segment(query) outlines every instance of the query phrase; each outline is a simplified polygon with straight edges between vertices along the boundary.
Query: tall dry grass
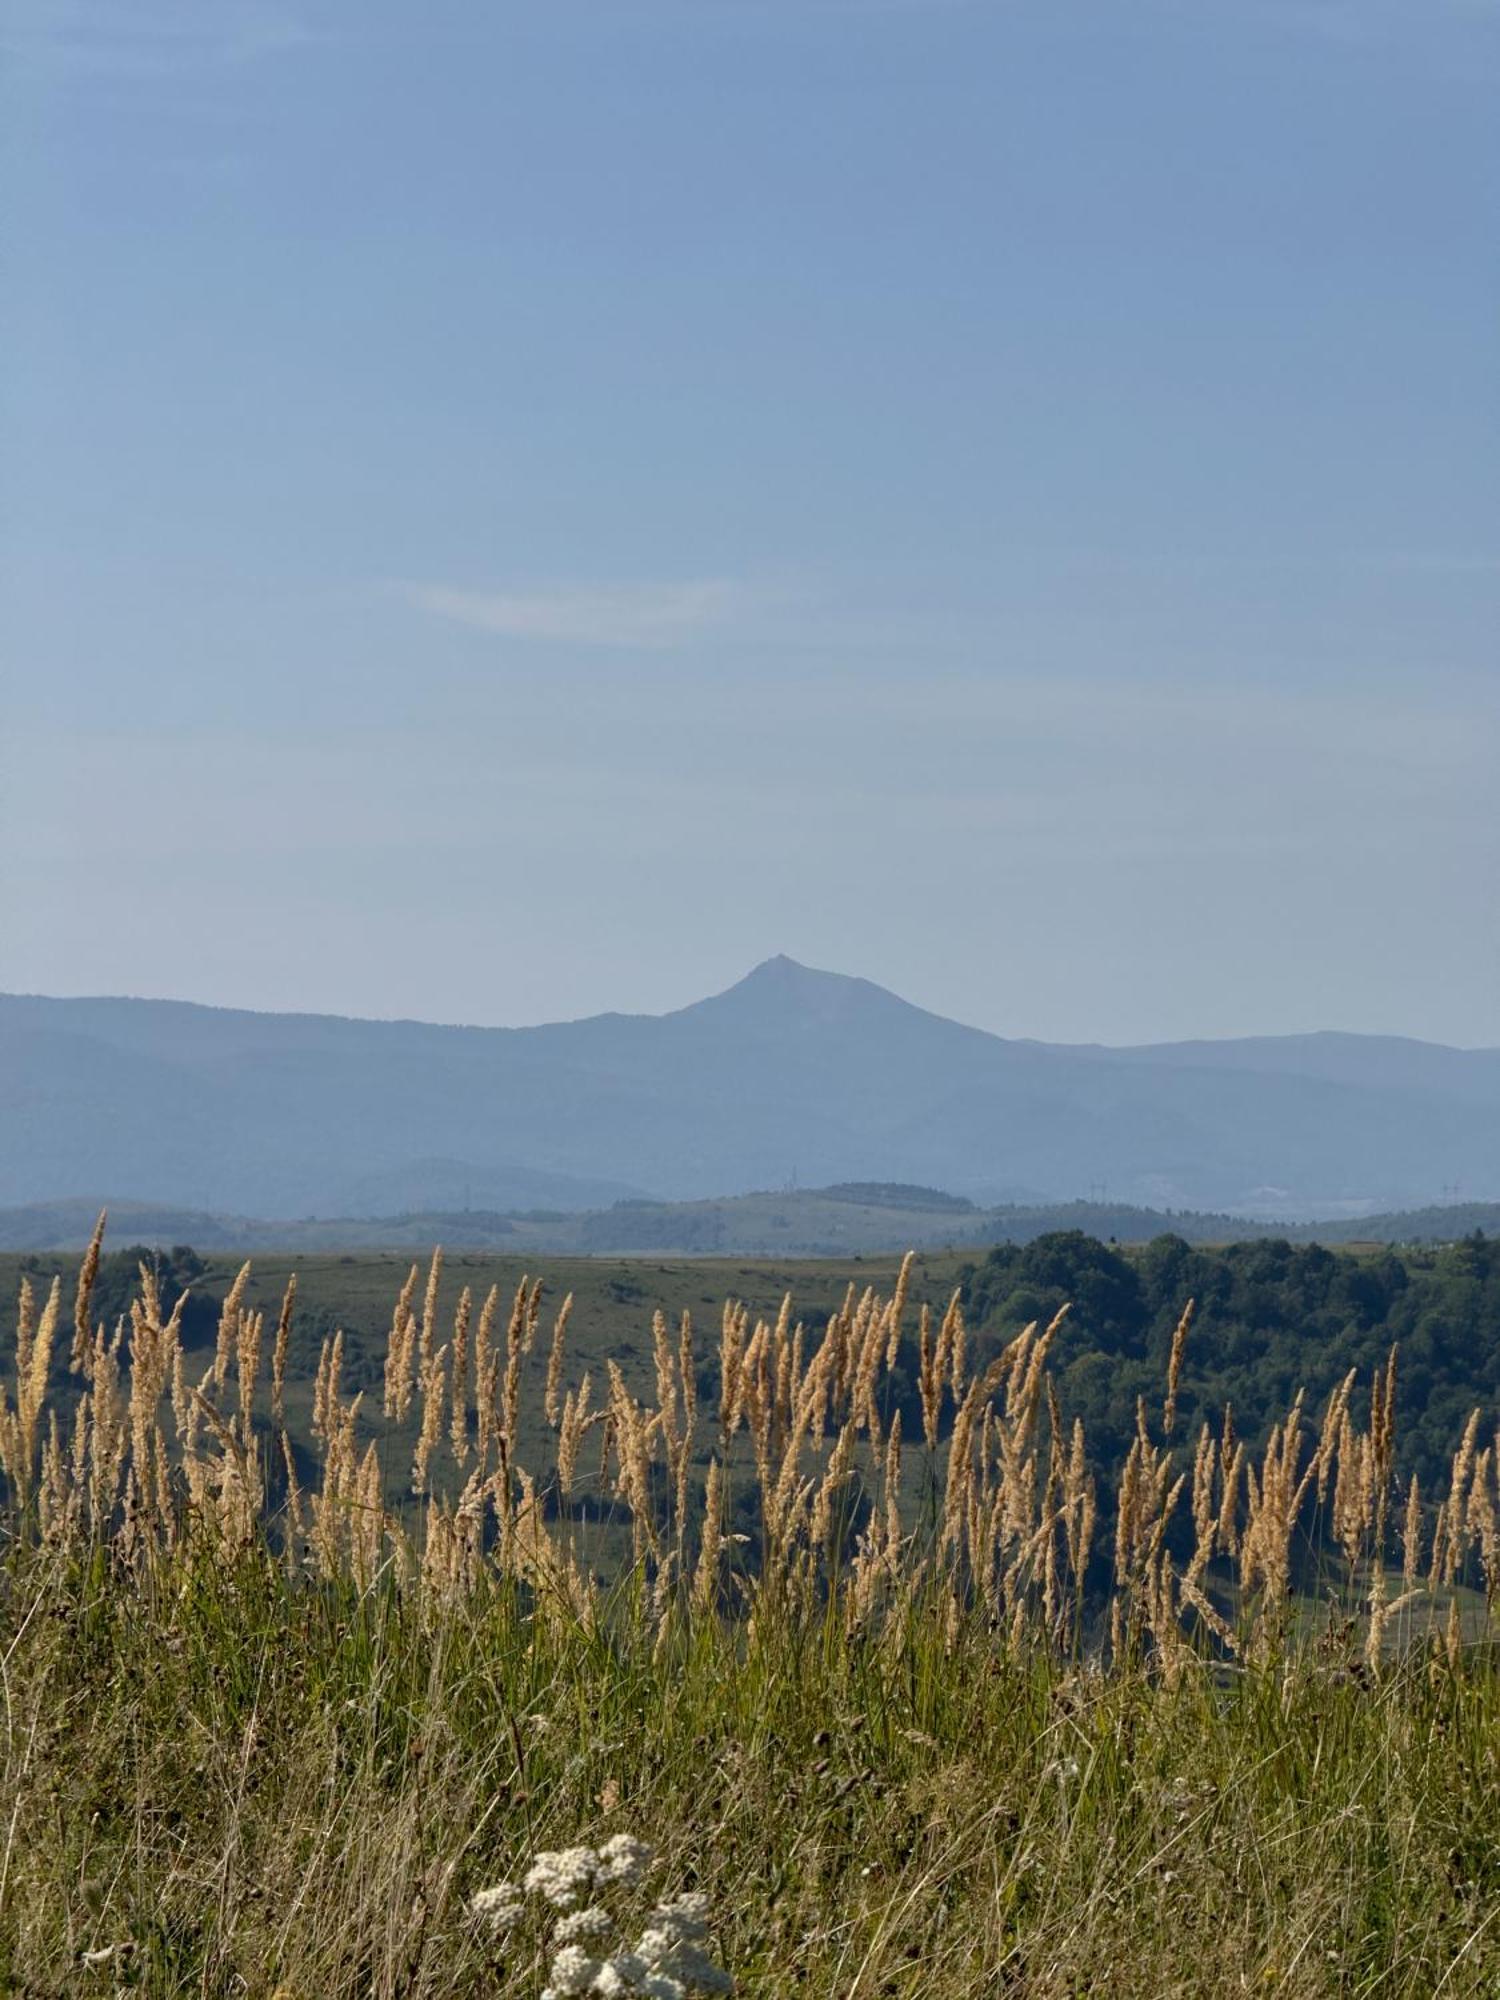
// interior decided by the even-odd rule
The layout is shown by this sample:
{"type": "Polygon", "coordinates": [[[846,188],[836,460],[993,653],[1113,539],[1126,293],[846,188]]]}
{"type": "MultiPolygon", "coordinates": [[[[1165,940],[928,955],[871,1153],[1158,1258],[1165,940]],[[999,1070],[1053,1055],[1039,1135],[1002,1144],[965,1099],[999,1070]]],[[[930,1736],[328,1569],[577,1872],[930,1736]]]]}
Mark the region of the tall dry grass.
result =
{"type": "Polygon", "coordinates": [[[1313,1417],[1299,1397],[1256,1452],[1235,1434],[1232,1415],[1176,1441],[1178,1386],[1192,1305],[1174,1334],[1161,1410],[1138,1404],[1135,1436],[1109,1506],[1114,1548],[1096,1550],[1099,1501],[1082,1424],[1065,1422],[1047,1363],[1061,1321],[1024,1327],[985,1368],[976,1368],[959,1298],[909,1311],[910,1257],[890,1295],[851,1289],[816,1341],[795,1318],[790,1297],[772,1322],[729,1300],[717,1331],[718,1410],[700,1409],[698,1336],[690,1317],[652,1322],[653,1396],[636,1396],[618,1365],[568,1381],[568,1298],[543,1336],[542,1285],[523,1279],[510,1300],[461,1292],[450,1322],[440,1318],[442,1252],[411,1272],[395,1303],[385,1357],[382,1417],[415,1433],[406,1483],[419,1511],[390,1506],[391,1470],[364,1424],[364,1394],[345,1392],[341,1333],[322,1344],[308,1440],[291,1437],[283,1392],[296,1285],[292,1279],[268,1344],[263,1314],[246,1306],[247,1264],[226,1293],[208,1367],[190,1374],[180,1335],[182,1299],[167,1316],[147,1266],[127,1317],[111,1329],[90,1319],[103,1218],[76,1284],[70,1369],[80,1389],[67,1423],[48,1399],[63,1303],[58,1282],[43,1301],[22,1281],[13,1386],[0,1386],[0,1455],[11,1535],[59,1550],[97,1549],[140,1571],[196,1535],[229,1561],[270,1534],[289,1572],[366,1586],[385,1573],[432,1604],[450,1603],[496,1573],[527,1589],[536,1614],[596,1628],[618,1579],[600,1574],[585,1496],[628,1525],[631,1575],[660,1638],[697,1612],[836,1614],[848,1631],[901,1630],[916,1604],[941,1604],[950,1625],[976,1610],[1011,1641],[1077,1657],[1097,1629],[1118,1658],[1146,1655],[1168,1676],[1205,1651],[1231,1659],[1270,1658],[1287,1643],[1296,1550],[1322,1544],[1357,1591],[1366,1667],[1378,1672],[1394,1635],[1442,1605],[1458,1620],[1458,1585],[1474,1583],[1489,1606],[1500,1578],[1500,1458],[1473,1416],[1456,1446],[1446,1495],[1397,1494],[1393,1353],[1362,1404],[1351,1375],[1313,1417]],[[892,1371],[911,1360],[921,1405],[918,1476],[889,1392],[892,1371]],[[539,1463],[520,1462],[522,1388],[540,1404],[547,1449],[539,1463]],[[1093,1587],[1102,1558],[1111,1558],[1103,1601],[1093,1587]]]}
{"type": "Polygon", "coordinates": [[[322,1346],[308,1439],[289,1433],[284,1395],[295,1288],[272,1326],[231,1286],[207,1366],[192,1368],[147,1269],[124,1322],[93,1321],[98,1235],[80,1270],[66,1360],[61,1287],[19,1298],[15,1377],[2,1393],[0,1989],[22,1993],[534,1994],[541,1958],[500,1961],[464,1917],[467,1896],[538,1845],[609,1828],[646,1833],[728,1913],[723,1947],[749,1993],[1488,1993],[1500,1975],[1500,1713],[1486,1638],[1500,1562],[1497,1450],[1470,1420],[1441,1495],[1400,1488],[1392,1355],[1365,1399],[1350,1378],[1313,1414],[1298,1400],[1253,1451],[1230,1418],[1177,1438],[1177,1386],[1192,1319],[1178,1326],[1160,1410],[1142,1405],[1117,1490],[1100,1496],[1081,1427],[1064,1419],[1048,1362],[1059,1324],[1027,1327],[981,1367],[958,1301],[913,1303],[909,1259],[891,1294],[851,1292],[815,1340],[786,1303],[774,1321],[726,1304],[710,1361],[690,1320],[653,1322],[649,1396],[614,1366],[573,1379],[567,1301],[549,1316],[536,1282],[441,1311],[441,1253],[396,1299],[375,1426],[345,1384],[342,1336],[322,1346]],[[915,1377],[921,1436],[905,1437],[888,1392],[898,1367],[915,1377]],[[522,1404],[540,1413],[546,1453],[520,1463],[522,1404]],[[1322,1612],[1299,1590],[1311,1555],[1336,1601],[1322,1612]],[[405,1438],[399,1483],[374,1427],[405,1438]]]}

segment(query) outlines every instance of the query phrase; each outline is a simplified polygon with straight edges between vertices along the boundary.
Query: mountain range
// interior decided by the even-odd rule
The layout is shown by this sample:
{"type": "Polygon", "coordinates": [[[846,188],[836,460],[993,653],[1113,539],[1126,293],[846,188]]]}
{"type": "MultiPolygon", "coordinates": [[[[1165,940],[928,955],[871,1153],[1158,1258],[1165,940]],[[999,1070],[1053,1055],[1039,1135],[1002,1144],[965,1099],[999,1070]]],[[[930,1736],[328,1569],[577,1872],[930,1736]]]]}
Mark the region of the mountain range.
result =
{"type": "Polygon", "coordinates": [[[386,1215],[417,1210],[587,1210],[630,1199],[692,1200],[797,1184],[902,1183],[942,1188],[982,1204],[1060,1201],[1106,1190],[1113,1201],[1291,1219],[1409,1207],[1453,1197],[1500,1197],[1500,1049],[1462,1050],[1400,1038],[1332,1033],[1114,1048],[1007,1039],[932,1014],[871,983],[773,957],[724,993],[661,1016],[608,1015],[516,1030],[260,1013],[154,1000],[0,995],[0,1203],[122,1198],[267,1217],[386,1215]]]}

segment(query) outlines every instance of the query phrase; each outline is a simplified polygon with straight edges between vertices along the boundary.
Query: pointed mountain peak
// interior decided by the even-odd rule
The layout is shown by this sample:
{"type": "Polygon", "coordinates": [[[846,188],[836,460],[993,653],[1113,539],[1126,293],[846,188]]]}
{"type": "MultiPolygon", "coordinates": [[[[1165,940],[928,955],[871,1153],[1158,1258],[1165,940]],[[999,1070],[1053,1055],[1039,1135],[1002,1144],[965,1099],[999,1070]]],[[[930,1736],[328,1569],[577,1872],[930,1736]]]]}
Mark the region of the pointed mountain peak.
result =
{"type": "Polygon", "coordinates": [[[843,975],[811,968],[784,954],[778,953],[756,965],[732,990],[779,987],[783,989],[814,988],[830,985],[868,984],[843,975]]]}
{"type": "Polygon", "coordinates": [[[730,988],[681,1011],[688,1015],[698,1015],[774,1029],[798,1024],[921,1015],[921,1011],[870,980],[807,966],[782,953],[762,961],[730,988]]]}

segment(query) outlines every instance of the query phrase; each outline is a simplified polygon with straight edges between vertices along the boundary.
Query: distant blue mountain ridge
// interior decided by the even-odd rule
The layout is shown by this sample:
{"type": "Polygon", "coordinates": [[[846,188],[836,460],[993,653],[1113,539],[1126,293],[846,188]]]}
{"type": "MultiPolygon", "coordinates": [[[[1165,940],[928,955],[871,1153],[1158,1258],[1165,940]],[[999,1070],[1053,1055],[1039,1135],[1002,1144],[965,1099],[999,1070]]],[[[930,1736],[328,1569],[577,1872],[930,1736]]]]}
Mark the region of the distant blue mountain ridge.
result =
{"type": "Polygon", "coordinates": [[[1064,1200],[1107,1190],[1110,1200],[1293,1220],[1500,1197],[1500,1049],[1461,1050],[1399,1038],[1333,1033],[1113,1048],[1006,1039],[932,1014],[871,983],[776,957],[723,993],[663,1016],[606,1015],[510,1030],[250,1012],[155,1000],[0,996],[0,1206],[95,1194],[267,1217],[376,1215],[419,1210],[586,1210],[633,1198],[688,1200],[782,1186],[881,1183],[941,1189],[983,1204],[1064,1200]]]}

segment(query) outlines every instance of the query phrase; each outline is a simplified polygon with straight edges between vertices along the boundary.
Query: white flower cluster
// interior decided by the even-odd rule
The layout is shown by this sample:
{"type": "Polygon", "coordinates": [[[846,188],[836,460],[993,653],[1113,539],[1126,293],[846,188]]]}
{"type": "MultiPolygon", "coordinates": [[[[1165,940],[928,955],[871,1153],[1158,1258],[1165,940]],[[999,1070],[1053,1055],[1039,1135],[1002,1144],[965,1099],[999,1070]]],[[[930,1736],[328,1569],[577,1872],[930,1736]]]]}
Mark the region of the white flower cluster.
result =
{"type": "Polygon", "coordinates": [[[690,1995],[732,1994],[733,1978],[708,1952],[709,1905],[703,1893],[687,1893],[655,1905],[632,1946],[609,1949],[609,1940],[618,1933],[617,1920],[604,1904],[589,1898],[637,1886],[649,1867],[653,1850],[633,1837],[622,1833],[596,1850],[581,1846],[537,1854],[520,1890],[507,1882],[479,1892],[469,1905],[475,1918],[498,1930],[509,1929],[523,1914],[528,1892],[565,1913],[553,1932],[554,1956],[541,2000],[572,2000],[572,1996],[597,1996],[603,2000],[687,2000],[690,1995]]]}
{"type": "Polygon", "coordinates": [[[570,1937],[555,1956],[542,2000],[568,2000],[568,1996],[601,1996],[601,2000],[627,2000],[627,1996],[641,1996],[641,2000],[686,2000],[690,1994],[732,1994],[733,1979],[707,1952],[708,1904],[703,1894],[687,1894],[655,1907],[632,1947],[594,1958],[570,1937]]]}
{"type": "Polygon", "coordinates": [[[522,1893],[512,1884],[507,1881],[477,1892],[470,1901],[471,1914],[496,1930],[508,1929],[523,1915],[525,1906],[522,1893]]]}
{"type": "Polygon", "coordinates": [[[524,1880],[525,1889],[542,1897],[556,1908],[566,1911],[572,1910],[592,1894],[599,1876],[601,1859],[594,1849],[582,1845],[538,1853],[524,1880]]]}

